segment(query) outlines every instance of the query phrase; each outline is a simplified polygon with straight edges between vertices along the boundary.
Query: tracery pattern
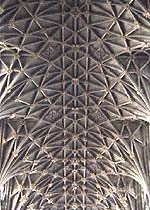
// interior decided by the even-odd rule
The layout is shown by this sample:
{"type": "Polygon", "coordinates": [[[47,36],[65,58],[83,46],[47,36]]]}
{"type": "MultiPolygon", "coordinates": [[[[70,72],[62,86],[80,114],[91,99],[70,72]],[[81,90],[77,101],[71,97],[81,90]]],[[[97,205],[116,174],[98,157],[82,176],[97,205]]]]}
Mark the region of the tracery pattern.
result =
{"type": "Polygon", "coordinates": [[[1,138],[0,157],[0,192],[1,210],[115,210],[148,210],[150,206],[150,183],[149,152],[150,144],[149,140],[150,106],[150,75],[149,71],[150,59],[150,4],[149,0],[42,0],[0,0],[0,15],[0,134],[1,138]]]}

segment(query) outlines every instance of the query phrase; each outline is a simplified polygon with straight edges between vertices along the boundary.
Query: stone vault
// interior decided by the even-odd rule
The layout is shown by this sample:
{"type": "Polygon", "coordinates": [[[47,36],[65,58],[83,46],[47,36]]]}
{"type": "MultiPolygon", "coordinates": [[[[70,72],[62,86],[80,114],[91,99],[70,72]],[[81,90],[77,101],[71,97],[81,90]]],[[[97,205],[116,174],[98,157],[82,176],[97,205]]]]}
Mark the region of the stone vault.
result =
{"type": "Polygon", "coordinates": [[[7,210],[146,210],[150,210],[150,135],[149,131],[150,113],[150,0],[144,0],[4,0],[0,0],[0,142],[0,210],[7,210]]]}

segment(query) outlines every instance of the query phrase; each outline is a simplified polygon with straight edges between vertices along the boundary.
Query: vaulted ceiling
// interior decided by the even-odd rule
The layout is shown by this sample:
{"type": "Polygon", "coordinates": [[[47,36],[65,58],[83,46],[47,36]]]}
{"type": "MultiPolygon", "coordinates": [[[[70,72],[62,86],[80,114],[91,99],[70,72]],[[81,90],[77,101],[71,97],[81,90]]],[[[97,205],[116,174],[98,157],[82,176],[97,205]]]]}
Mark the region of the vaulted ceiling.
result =
{"type": "Polygon", "coordinates": [[[1,210],[132,210],[148,210],[150,206],[150,152],[149,125],[150,119],[150,0],[28,0],[0,0],[0,7],[0,134],[1,138],[0,157],[0,194],[1,210]]]}

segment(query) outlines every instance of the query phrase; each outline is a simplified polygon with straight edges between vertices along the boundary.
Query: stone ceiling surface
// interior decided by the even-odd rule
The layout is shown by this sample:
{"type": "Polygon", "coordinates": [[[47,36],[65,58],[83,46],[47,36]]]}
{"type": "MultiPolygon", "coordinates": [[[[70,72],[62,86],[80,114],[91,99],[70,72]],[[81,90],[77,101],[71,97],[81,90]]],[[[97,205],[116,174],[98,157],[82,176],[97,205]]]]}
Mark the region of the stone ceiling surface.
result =
{"type": "Polygon", "coordinates": [[[0,142],[0,210],[144,210],[150,210],[150,135],[149,131],[150,113],[150,0],[14,0],[0,0],[0,142]]]}

